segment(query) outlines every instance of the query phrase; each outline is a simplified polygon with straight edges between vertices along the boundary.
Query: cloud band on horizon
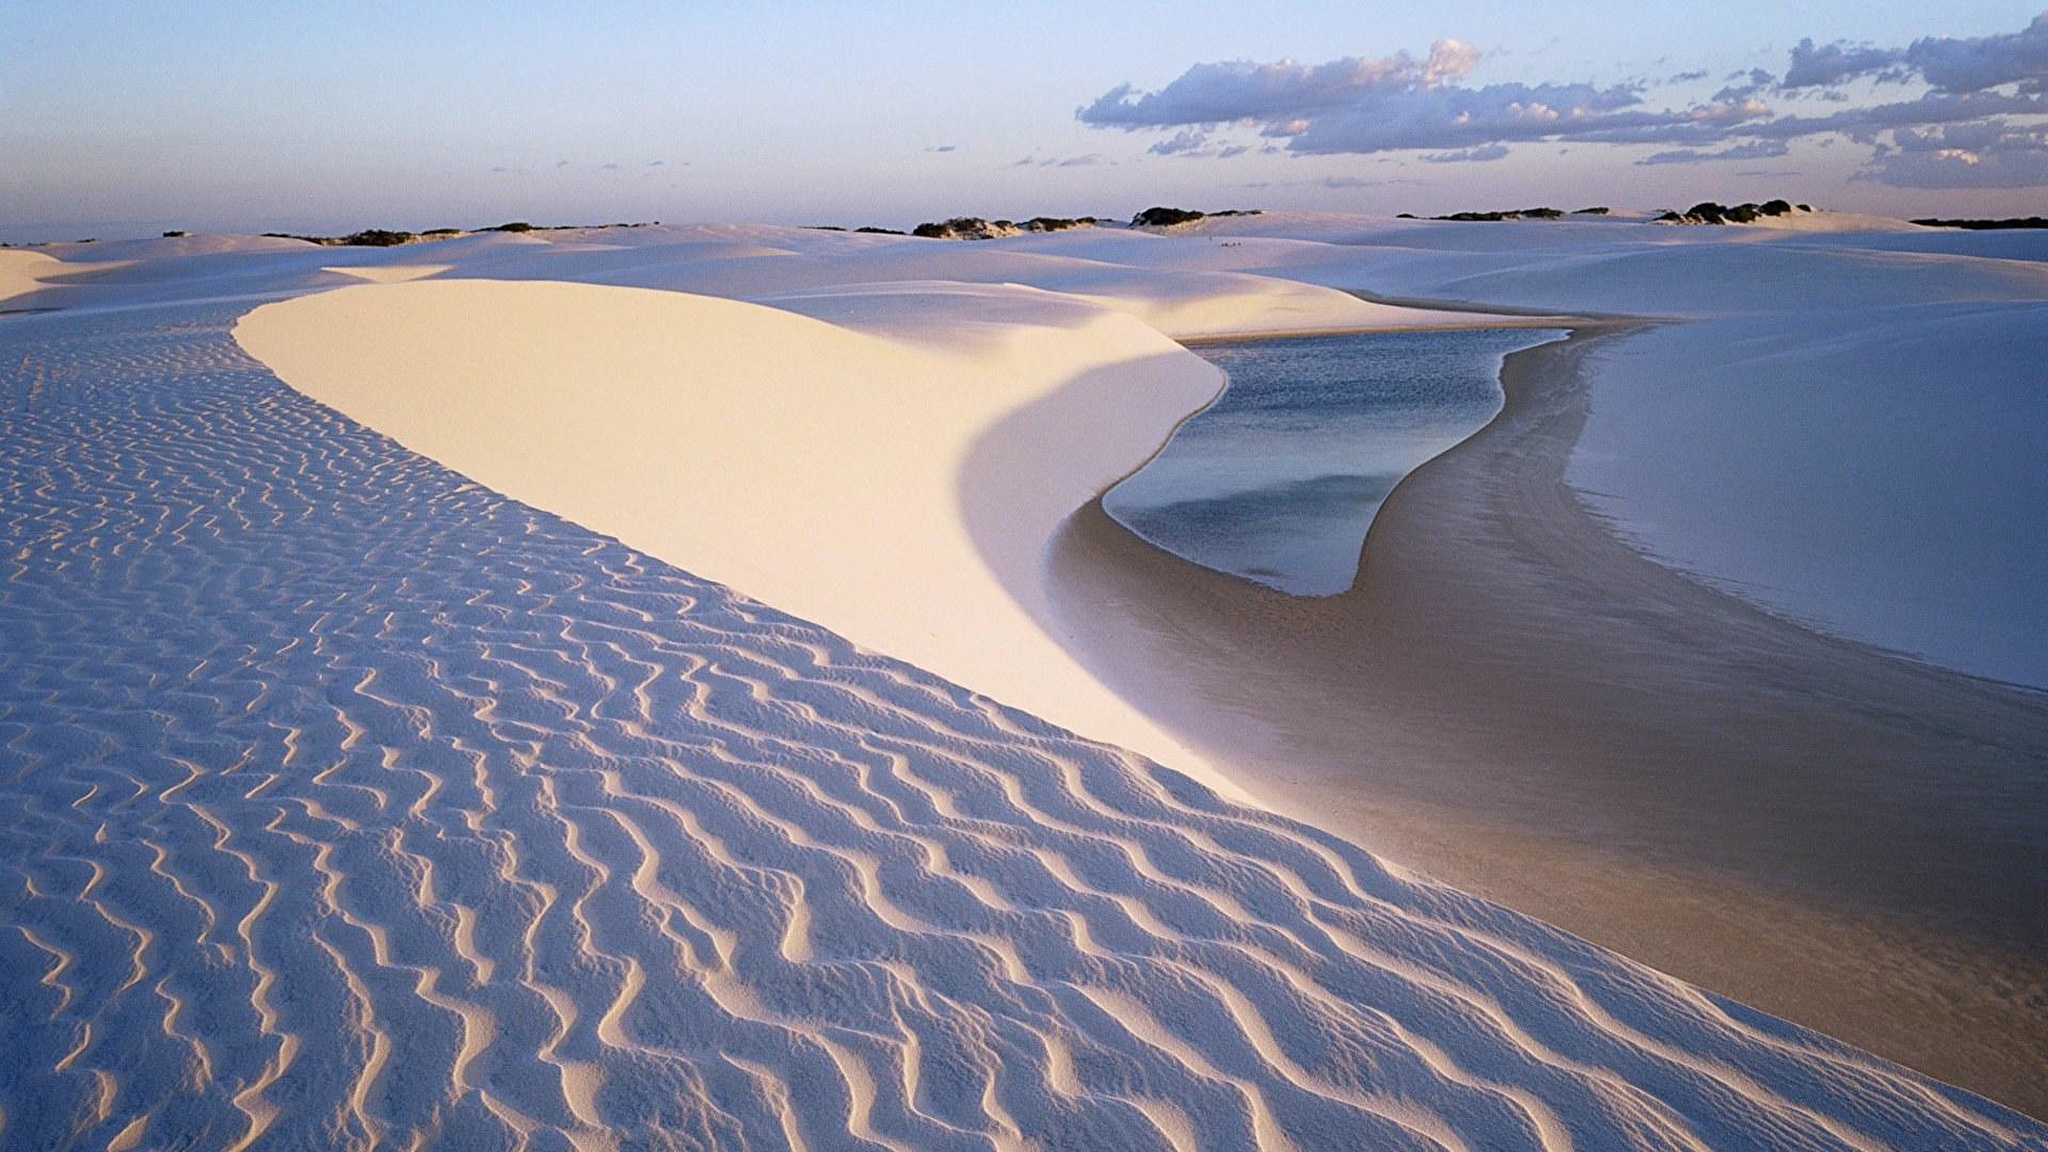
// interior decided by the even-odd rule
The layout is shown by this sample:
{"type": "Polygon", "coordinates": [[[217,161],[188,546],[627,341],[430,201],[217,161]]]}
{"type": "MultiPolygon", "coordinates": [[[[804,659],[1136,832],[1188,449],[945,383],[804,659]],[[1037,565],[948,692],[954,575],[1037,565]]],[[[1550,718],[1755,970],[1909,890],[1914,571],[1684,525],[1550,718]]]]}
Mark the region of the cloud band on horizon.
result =
{"type": "Polygon", "coordinates": [[[1738,74],[1714,97],[1664,109],[1649,106],[1646,84],[1566,82],[1462,84],[1481,62],[1479,50],[1453,39],[1438,40],[1422,58],[1403,51],[1379,58],[1351,57],[1323,63],[1228,61],[1197,64],[1155,92],[1120,84],[1075,112],[1090,127],[1174,133],[1150,148],[1157,155],[1222,158],[1248,150],[1217,135],[1232,126],[1250,129],[1299,156],[1417,151],[1435,163],[1494,161],[1518,143],[1553,142],[1662,147],[1638,164],[1688,163],[1785,155],[1793,140],[1838,135],[1871,147],[1870,157],[1854,178],[1905,187],[2018,188],[2048,184],[2048,11],[2017,33],[1965,39],[1926,37],[1898,50],[1804,39],[1792,49],[1783,78],[1759,70],[1738,74]],[[1820,115],[1781,111],[1766,96],[1801,105],[1818,93],[1834,102],[1847,100],[1840,84],[1920,85],[1914,98],[1854,105],[1820,115]]]}

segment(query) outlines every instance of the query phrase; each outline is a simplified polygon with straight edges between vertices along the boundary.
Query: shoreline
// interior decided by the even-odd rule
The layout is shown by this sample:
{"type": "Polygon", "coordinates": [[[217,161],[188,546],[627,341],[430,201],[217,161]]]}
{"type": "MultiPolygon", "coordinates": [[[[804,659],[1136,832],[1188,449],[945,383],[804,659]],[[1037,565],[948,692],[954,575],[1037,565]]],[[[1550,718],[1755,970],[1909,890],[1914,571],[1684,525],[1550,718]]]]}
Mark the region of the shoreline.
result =
{"type": "Polygon", "coordinates": [[[1049,563],[1062,632],[1095,674],[1208,756],[1256,798],[1464,890],[1500,901],[1660,969],[2038,1115],[2048,1113],[2038,1059],[2048,1040],[2048,929],[2025,915],[2048,900],[2048,825],[2037,765],[2048,761],[2048,699],[1808,630],[1656,564],[1613,535],[1562,481],[1589,399],[1582,363],[1608,342],[1661,321],[1602,318],[1575,325],[1569,339],[1510,355],[1502,369],[1506,405],[1495,421],[1397,485],[1372,527],[1350,592],[1306,601],[1212,572],[1143,544],[1092,502],[1070,519],[1049,563]]]}

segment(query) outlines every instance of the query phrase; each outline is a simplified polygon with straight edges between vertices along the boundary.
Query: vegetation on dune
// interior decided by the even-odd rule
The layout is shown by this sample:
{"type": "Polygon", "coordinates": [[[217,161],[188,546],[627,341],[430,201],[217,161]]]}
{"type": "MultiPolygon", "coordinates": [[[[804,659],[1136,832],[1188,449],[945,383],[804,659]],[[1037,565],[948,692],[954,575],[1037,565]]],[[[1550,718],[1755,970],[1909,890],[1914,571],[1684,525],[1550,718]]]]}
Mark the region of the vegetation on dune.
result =
{"type": "MultiPolygon", "coordinates": [[[[1514,210],[1486,211],[1464,211],[1427,218],[1432,220],[1470,222],[1489,222],[1525,219],[1560,219],[1566,214],[1560,210],[1547,207],[1536,207],[1514,210]]],[[[1402,214],[1401,218],[1415,219],[1412,214],[1402,214]]]]}
{"type": "Polygon", "coordinates": [[[1073,218],[1059,218],[1039,216],[1025,222],[1020,226],[1024,232],[1050,232],[1067,230],[1084,227],[1093,227],[1098,223],[1098,219],[1092,216],[1073,218]]]}
{"type": "Polygon", "coordinates": [[[1910,222],[1923,226],[1978,230],[2031,229],[2048,228],[2048,218],[2033,216],[2029,217],[1994,219],[1933,218],[1916,219],[1910,222]]]}
{"type": "MultiPolygon", "coordinates": [[[[1046,233],[1081,228],[1119,225],[1094,216],[1068,217],[1037,216],[1023,222],[964,216],[941,221],[920,223],[909,235],[926,238],[978,240],[1012,236],[1024,233],[1046,233]]],[[[1137,213],[1130,221],[1129,227],[1164,229],[1212,217],[1260,215],[1262,210],[1236,209],[1210,212],[1155,206],[1137,213]]],[[[886,231],[881,229],[860,229],[860,231],[886,231]]]]}
{"type": "Polygon", "coordinates": [[[1156,206],[1144,210],[1134,215],[1131,222],[1134,227],[1170,227],[1203,219],[1207,213],[1160,206],[1156,206]]]}
{"type": "Polygon", "coordinates": [[[1773,199],[1762,204],[1746,203],[1730,207],[1712,201],[1698,203],[1684,212],[1668,211],[1657,217],[1655,222],[1682,225],[1717,225],[1750,223],[1762,218],[1786,216],[1799,212],[1812,212],[1811,206],[1802,204],[1796,206],[1783,199],[1773,199]]]}
{"type": "MultiPolygon", "coordinates": [[[[1775,217],[1814,211],[1809,204],[1793,204],[1781,198],[1760,203],[1747,203],[1731,206],[1709,201],[1697,204],[1683,212],[1667,211],[1656,217],[1656,222],[1669,224],[1706,225],[1749,223],[1767,217],[1775,217]]],[[[1530,219],[1554,220],[1565,217],[1567,213],[1548,207],[1500,211],[1464,211],[1429,217],[1419,217],[1412,213],[1399,213],[1397,219],[1426,219],[1439,221],[1484,222],[1530,219]]],[[[1570,216],[1608,216],[1612,210],[1606,206],[1593,206],[1572,211],[1570,216]]]]}
{"type": "Polygon", "coordinates": [[[988,220],[983,218],[962,216],[939,222],[923,222],[912,229],[910,235],[920,238],[962,240],[985,240],[1019,234],[1020,230],[1013,221],[1005,220],[988,220]]]}
{"type": "MultiPolygon", "coordinates": [[[[938,222],[922,222],[908,234],[916,237],[940,239],[973,240],[993,239],[1027,233],[1051,232],[1098,225],[1099,221],[1096,217],[1060,218],[1041,216],[1020,223],[1004,219],[990,220],[978,217],[961,216],[938,222]]],[[[863,228],[863,232],[888,232],[883,229],[863,228]]]]}
{"type": "Polygon", "coordinates": [[[1206,212],[1159,206],[1154,206],[1136,214],[1131,221],[1132,227],[1152,227],[1167,228],[1211,217],[1249,216],[1262,214],[1262,210],[1252,209],[1235,209],[1212,212],[1206,212]]]}
{"type": "MultiPolygon", "coordinates": [[[[298,240],[326,247],[349,246],[389,247],[451,238],[468,234],[463,228],[441,227],[418,233],[409,231],[372,228],[341,236],[321,236],[274,232],[262,233],[266,237],[298,240]]],[[[484,232],[523,233],[546,231],[628,229],[647,227],[649,223],[617,223],[598,225],[563,225],[543,226],[521,221],[516,221],[478,230],[484,232]]]]}

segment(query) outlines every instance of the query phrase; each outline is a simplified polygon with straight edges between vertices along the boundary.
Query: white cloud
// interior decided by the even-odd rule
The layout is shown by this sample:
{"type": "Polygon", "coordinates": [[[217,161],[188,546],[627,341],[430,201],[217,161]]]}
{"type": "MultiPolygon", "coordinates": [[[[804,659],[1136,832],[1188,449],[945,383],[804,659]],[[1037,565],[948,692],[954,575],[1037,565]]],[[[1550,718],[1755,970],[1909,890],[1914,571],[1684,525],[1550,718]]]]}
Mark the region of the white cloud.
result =
{"type": "Polygon", "coordinates": [[[1252,120],[1281,124],[1308,120],[1318,113],[1348,107],[1375,95],[1426,91],[1469,73],[1479,60],[1478,50],[1450,39],[1437,42],[1421,62],[1405,51],[1381,58],[1346,58],[1310,67],[1286,58],[1271,64],[1237,61],[1198,64],[1157,92],[1139,93],[1129,84],[1119,85],[1076,113],[1081,122],[1101,127],[1161,128],[1252,120]]]}

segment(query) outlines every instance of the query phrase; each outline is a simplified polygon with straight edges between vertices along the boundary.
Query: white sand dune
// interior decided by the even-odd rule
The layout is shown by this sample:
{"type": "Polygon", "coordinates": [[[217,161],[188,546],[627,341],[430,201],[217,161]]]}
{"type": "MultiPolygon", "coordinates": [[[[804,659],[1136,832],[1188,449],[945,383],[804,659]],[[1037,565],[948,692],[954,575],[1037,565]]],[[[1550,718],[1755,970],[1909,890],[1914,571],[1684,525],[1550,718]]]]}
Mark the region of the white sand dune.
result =
{"type": "Polygon", "coordinates": [[[446,264],[379,264],[373,265],[323,267],[323,271],[377,283],[399,283],[435,276],[451,270],[453,266],[446,264]]]}
{"type": "Polygon", "coordinates": [[[45,289],[47,278],[77,271],[45,253],[16,250],[0,250],[0,302],[45,289]]]}
{"type": "MultiPolygon", "coordinates": [[[[0,377],[0,509],[9,542],[0,594],[0,947],[7,1060],[0,1062],[0,1140],[17,1147],[1507,1148],[2048,1148],[2048,1130],[1995,1106],[1640,968],[1502,909],[1402,874],[1310,827],[1228,802],[1181,774],[1073,735],[472,482],[284,386],[229,336],[246,301],[169,304],[10,317],[0,377]]],[[[690,320],[681,335],[731,383],[786,388],[756,360],[805,374],[807,404],[782,419],[859,421],[858,384],[975,383],[972,372],[917,377],[924,353],[746,307],[560,285],[443,285],[428,281],[335,292],[335,315],[394,320],[355,301],[568,308],[579,322],[690,320]]],[[[1022,330],[1039,355],[1165,362],[1130,318],[1088,309],[1089,322],[1022,330]]],[[[720,516],[756,497],[706,472],[667,485],[664,499],[720,516]]],[[[747,445],[678,445],[796,471],[825,464],[773,455],[781,425],[759,425],[747,445]]],[[[937,390],[898,437],[940,439],[971,401],[937,390]]],[[[332,336],[370,345],[413,338],[403,328],[334,327],[332,336]]],[[[589,371],[599,360],[557,386],[591,391],[634,384],[589,371]]],[[[841,489],[893,483],[886,474],[825,469],[841,489]]],[[[1191,388],[1179,371],[1139,379],[1144,388],[1191,388]]],[[[642,389],[640,417],[672,421],[642,389]]]]}
{"type": "MultiPolygon", "coordinates": [[[[1216,393],[1222,377],[1206,363],[1129,317],[1019,289],[979,289],[971,302],[1005,304],[1013,317],[971,354],[905,346],[762,305],[638,289],[532,282],[438,281],[306,296],[254,312],[236,330],[242,345],[306,393],[476,480],[828,626],[854,639],[1072,728],[1198,770],[1200,760],[1090,678],[1012,595],[1039,596],[1039,551],[1066,515],[1149,453],[1181,417],[1216,393]],[[961,495],[961,474],[977,439],[1010,412],[1066,389],[1087,417],[1013,452],[1002,482],[961,495]],[[977,540],[1015,541],[985,563],[977,540]],[[1114,373],[1115,387],[1078,380],[1090,372],[1114,373]]],[[[932,315],[945,301],[890,294],[870,303],[932,315]]]]}
{"type": "Polygon", "coordinates": [[[1600,368],[1595,405],[1567,478],[1657,557],[1782,613],[1978,675],[2048,689],[2048,470],[2040,461],[2048,415],[2048,291],[2036,301],[1961,302],[1864,309],[1828,316],[1825,329],[1810,315],[1764,316],[1663,328],[1613,350],[1600,368]]]}

